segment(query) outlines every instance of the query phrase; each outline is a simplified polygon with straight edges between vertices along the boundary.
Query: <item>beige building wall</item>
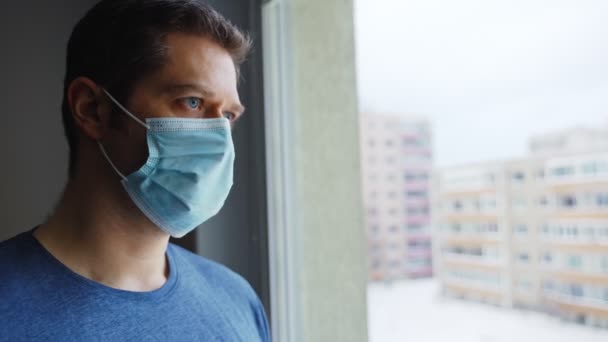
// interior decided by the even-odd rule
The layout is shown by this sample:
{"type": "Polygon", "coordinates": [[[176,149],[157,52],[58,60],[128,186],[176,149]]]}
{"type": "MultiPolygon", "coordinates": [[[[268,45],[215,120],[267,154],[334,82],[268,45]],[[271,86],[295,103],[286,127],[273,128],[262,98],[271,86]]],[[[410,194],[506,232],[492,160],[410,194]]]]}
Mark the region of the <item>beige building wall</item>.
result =
{"type": "Polygon", "coordinates": [[[434,183],[434,204],[438,209],[434,214],[436,272],[439,276],[443,293],[451,296],[496,304],[541,310],[589,325],[608,327],[608,152],[572,152],[553,156],[533,156],[525,159],[448,168],[437,171],[434,183]],[[497,223],[497,232],[489,232],[484,223],[497,223]]]}

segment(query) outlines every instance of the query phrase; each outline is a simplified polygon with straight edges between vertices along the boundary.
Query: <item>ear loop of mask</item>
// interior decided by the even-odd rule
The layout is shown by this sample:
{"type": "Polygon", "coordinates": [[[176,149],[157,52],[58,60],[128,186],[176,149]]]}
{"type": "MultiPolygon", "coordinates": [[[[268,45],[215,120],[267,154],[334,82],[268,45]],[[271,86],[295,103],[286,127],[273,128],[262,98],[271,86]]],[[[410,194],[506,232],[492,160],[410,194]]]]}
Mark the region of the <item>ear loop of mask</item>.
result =
{"type": "MultiPolygon", "coordinates": [[[[112,102],[116,105],[126,114],[131,118],[141,125],[147,129],[150,129],[149,125],[144,122],[131,113],[114,98],[108,91],[103,88],[100,89],[109,97],[112,102]]],[[[112,161],[105,149],[100,141],[97,141],[101,151],[104,156],[110,165],[123,180],[127,180],[123,173],[121,173],[112,161]]]]}
{"type": "Polygon", "coordinates": [[[141,125],[147,129],[150,129],[150,126],[138,118],[123,106],[106,90],[106,89],[102,88],[100,89],[109,97],[112,102],[116,105],[126,114],[131,118],[141,125]]]}

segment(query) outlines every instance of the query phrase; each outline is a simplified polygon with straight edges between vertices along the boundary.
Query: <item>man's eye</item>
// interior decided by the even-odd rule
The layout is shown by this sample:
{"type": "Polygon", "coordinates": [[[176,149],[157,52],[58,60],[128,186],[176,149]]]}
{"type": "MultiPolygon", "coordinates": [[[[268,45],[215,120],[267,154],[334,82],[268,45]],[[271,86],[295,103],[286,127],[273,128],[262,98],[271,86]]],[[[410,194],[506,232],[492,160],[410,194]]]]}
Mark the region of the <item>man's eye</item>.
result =
{"type": "Polygon", "coordinates": [[[224,112],[223,114],[225,118],[226,118],[230,121],[234,121],[236,119],[236,115],[234,113],[230,112],[224,112]]]}
{"type": "Polygon", "coordinates": [[[191,97],[185,99],[186,103],[187,106],[192,109],[197,109],[199,108],[201,104],[201,100],[197,98],[191,97]]]}

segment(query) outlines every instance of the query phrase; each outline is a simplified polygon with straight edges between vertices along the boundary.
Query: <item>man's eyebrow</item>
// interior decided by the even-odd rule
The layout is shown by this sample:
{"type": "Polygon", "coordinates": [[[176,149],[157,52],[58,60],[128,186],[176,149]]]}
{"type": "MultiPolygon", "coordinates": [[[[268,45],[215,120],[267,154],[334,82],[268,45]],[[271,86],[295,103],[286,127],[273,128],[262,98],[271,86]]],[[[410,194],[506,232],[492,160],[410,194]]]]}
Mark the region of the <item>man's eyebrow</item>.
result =
{"type": "Polygon", "coordinates": [[[201,93],[206,97],[213,97],[214,93],[206,88],[200,85],[196,84],[170,84],[162,87],[163,93],[169,93],[173,94],[188,91],[193,91],[201,93]]]}

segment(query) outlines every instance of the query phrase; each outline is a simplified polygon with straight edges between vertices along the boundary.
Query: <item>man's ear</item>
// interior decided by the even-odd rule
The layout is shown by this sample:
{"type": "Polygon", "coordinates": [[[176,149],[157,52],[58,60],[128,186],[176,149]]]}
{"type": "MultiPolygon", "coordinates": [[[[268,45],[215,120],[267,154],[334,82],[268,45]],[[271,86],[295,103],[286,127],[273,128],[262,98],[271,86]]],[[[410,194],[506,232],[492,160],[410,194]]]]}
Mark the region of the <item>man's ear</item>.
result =
{"type": "Polygon", "coordinates": [[[110,104],[104,100],[103,92],[95,82],[88,78],[84,77],[78,77],[72,81],[67,90],[67,97],[74,121],[81,131],[83,135],[95,141],[99,140],[105,135],[109,125],[111,110],[110,104]]]}

